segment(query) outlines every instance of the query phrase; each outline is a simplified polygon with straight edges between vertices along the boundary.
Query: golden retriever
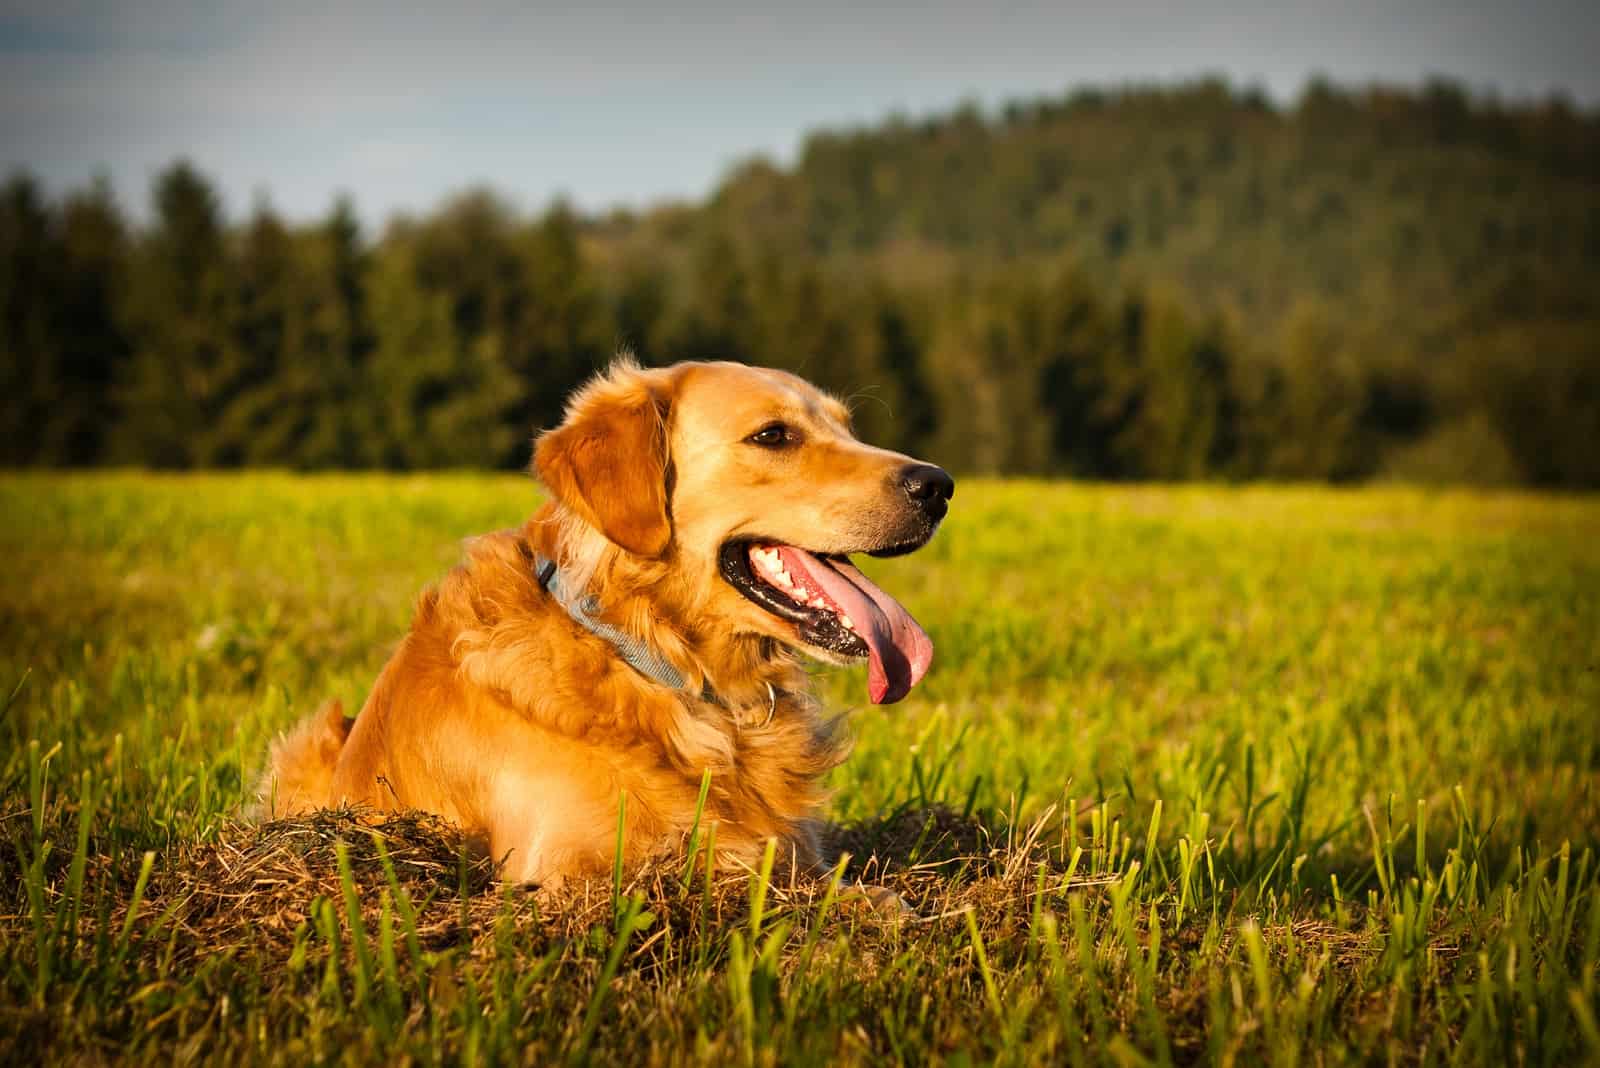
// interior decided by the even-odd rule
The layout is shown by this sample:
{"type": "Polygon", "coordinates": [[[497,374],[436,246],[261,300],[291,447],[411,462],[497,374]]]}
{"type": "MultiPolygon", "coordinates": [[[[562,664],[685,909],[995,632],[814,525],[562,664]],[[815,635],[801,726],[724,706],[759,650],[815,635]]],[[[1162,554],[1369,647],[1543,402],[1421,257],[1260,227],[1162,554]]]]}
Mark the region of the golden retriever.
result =
{"type": "Polygon", "coordinates": [[[624,862],[681,849],[694,823],[703,774],[711,774],[702,820],[714,824],[718,861],[753,861],[775,837],[790,860],[814,869],[821,863],[816,823],[825,775],[847,752],[844,731],[808,694],[803,655],[838,665],[866,658],[871,701],[900,700],[928,671],[933,645],[909,613],[850,563],[849,554],[895,555],[919,548],[935,533],[955,486],[943,469],[856,440],[845,405],[792,374],[730,363],[694,362],[650,370],[622,360],[573,395],[561,426],[538,436],[533,466],[552,499],[520,528],[471,539],[463,563],[419,598],[412,626],[353,722],[332,704],[274,744],[260,788],[261,813],[281,816],[348,802],[381,810],[425,810],[456,822],[501,861],[503,878],[548,885],[610,871],[618,838],[619,799],[625,794],[624,862]]]}

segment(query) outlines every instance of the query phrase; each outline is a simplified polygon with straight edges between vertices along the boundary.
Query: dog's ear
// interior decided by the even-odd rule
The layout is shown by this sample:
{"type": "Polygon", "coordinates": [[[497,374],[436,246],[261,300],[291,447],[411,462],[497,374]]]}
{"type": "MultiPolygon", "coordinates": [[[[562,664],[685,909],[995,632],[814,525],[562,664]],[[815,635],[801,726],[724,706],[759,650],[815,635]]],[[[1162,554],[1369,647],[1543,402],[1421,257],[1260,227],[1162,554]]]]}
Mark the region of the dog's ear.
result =
{"type": "Polygon", "coordinates": [[[641,370],[631,363],[620,363],[579,391],[570,402],[562,425],[539,436],[534,453],[534,471],[552,494],[614,543],[636,555],[653,558],[661,556],[672,539],[666,482],[668,458],[666,420],[670,403],[671,381],[664,372],[641,370]]]}

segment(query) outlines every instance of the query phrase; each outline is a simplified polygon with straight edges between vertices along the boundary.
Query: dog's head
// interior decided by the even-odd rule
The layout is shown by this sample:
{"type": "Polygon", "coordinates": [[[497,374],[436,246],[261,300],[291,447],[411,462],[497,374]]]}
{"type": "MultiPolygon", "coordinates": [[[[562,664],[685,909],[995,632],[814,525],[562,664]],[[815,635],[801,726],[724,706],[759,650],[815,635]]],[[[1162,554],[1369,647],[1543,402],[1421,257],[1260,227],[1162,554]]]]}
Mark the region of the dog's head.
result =
{"type": "Polygon", "coordinates": [[[924,675],[931,661],[932,643],[907,611],[850,563],[850,554],[899,555],[925,545],[944,516],[955,485],[944,470],[856,440],[845,405],[792,374],[728,363],[689,363],[646,371],[622,362],[574,395],[562,426],[540,436],[534,457],[537,473],[557,500],[626,555],[665,566],[702,593],[697,610],[705,624],[769,638],[836,664],[869,657],[869,690],[874,703],[898,701],[924,675]]]}

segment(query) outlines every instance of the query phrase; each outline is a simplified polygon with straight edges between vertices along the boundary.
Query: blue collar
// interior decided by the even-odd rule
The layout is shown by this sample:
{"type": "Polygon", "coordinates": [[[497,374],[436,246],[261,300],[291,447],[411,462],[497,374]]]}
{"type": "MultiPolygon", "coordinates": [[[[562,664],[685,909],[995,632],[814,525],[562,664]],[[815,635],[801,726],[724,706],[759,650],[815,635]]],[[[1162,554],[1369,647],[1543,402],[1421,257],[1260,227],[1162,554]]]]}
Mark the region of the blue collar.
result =
{"type": "MultiPolygon", "coordinates": [[[[581,590],[569,589],[555,561],[536,553],[533,557],[534,569],[541,587],[555,599],[578,625],[610,644],[627,664],[646,677],[670,689],[682,691],[687,683],[683,674],[642,639],[595,617],[600,608],[598,598],[581,590]]],[[[707,679],[700,694],[701,699],[734,713],[737,721],[737,713],[714,690],[707,679]]],[[[769,702],[763,726],[771,722],[776,710],[778,689],[767,683],[769,702]]]]}
{"type": "MultiPolygon", "coordinates": [[[[585,629],[611,644],[628,664],[643,675],[671,689],[682,689],[686,682],[681,672],[641,639],[595,617],[600,607],[596,596],[567,588],[563,574],[558,569],[555,561],[536,554],[534,558],[535,570],[541,586],[562,605],[573,620],[585,629]]],[[[716,700],[708,684],[704,696],[716,700]]]]}

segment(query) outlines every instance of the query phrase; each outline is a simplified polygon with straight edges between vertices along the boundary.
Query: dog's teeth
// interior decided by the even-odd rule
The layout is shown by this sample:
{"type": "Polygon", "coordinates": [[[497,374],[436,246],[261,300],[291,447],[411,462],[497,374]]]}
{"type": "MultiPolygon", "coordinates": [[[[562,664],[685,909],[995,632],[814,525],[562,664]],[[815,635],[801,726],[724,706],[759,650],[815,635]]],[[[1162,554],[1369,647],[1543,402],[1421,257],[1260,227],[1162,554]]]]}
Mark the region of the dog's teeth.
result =
{"type": "Polygon", "coordinates": [[[841,614],[839,617],[842,625],[846,630],[855,631],[855,625],[852,619],[846,614],[841,614]]]}

